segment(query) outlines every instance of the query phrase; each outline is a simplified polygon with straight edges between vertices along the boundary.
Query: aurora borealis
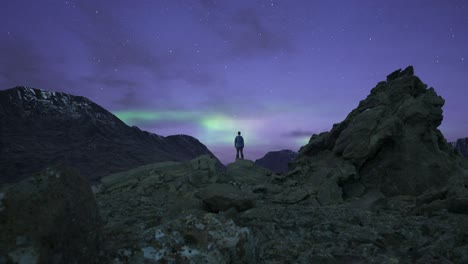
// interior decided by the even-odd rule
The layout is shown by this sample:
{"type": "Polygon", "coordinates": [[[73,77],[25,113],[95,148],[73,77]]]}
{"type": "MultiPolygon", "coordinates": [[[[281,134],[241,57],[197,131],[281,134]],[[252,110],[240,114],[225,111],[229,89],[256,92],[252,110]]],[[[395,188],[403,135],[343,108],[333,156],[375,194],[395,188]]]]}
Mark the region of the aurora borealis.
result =
{"type": "MultiPolygon", "coordinates": [[[[162,112],[140,111],[119,111],[113,113],[127,124],[138,124],[143,127],[157,123],[172,124],[163,129],[169,134],[177,134],[182,129],[179,127],[187,126],[192,128],[197,127],[195,132],[203,143],[216,148],[218,145],[218,150],[222,152],[223,148],[230,148],[233,144],[233,140],[232,131],[237,131],[239,127],[243,128],[242,132],[245,137],[246,144],[256,146],[261,145],[269,146],[274,144],[274,141],[286,136],[291,136],[291,145],[296,147],[304,145],[310,138],[309,131],[299,135],[278,135],[278,137],[267,138],[261,136],[271,133],[265,129],[272,127],[276,119],[263,118],[255,119],[242,119],[214,113],[190,112],[162,112]]],[[[258,153],[259,156],[264,153],[258,153]]]]}
{"type": "Polygon", "coordinates": [[[197,138],[225,163],[232,161],[235,156],[233,142],[237,131],[241,131],[246,143],[245,158],[255,160],[269,151],[287,148],[294,150],[305,144],[312,134],[330,130],[333,124],[340,122],[364,99],[372,88],[394,70],[413,65],[418,76],[446,100],[441,130],[449,141],[468,136],[468,123],[465,116],[468,111],[468,4],[464,0],[442,1],[387,1],[241,0],[237,1],[205,0],[86,0],[66,1],[44,0],[3,1],[0,10],[0,90],[22,85],[85,96],[112,112],[126,123],[160,135],[187,134],[197,138]]]}

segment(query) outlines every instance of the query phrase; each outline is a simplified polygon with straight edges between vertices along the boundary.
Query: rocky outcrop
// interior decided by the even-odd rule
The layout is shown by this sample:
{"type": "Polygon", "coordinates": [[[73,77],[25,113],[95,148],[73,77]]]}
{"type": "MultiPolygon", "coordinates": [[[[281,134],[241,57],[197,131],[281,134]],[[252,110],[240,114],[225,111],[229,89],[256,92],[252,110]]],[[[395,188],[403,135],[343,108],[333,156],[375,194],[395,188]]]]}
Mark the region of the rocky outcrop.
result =
{"type": "Polygon", "coordinates": [[[454,142],[449,143],[463,155],[463,156],[468,158],[468,138],[461,138],[454,142]]]}
{"type": "Polygon", "coordinates": [[[100,258],[102,223],[94,196],[87,181],[75,172],[68,169],[55,167],[48,169],[41,174],[4,188],[0,192],[0,263],[98,263],[100,258]]]}
{"type": "Polygon", "coordinates": [[[359,103],[358,107],[351,112],[343,122],[334,125],[331,131],[312,136],[308,144],[301,148],[297,163],[311,187],[315,189],[317,194],[326,193],[322,200],[324,204],[341,202],[343,198],[362,196],[368,190],[377,189],[387,196],[404,195],[420,195],[430,189],[454,184],[459,187],[464,173],[460,166],[460,159],[446,141],[442,134],[437,128],[442,122],[442,107],[445,101],[413,74],[413,67],[408,67],[404,71],[398,70],[388,76],[386,81],[378,83],[367,98],[359,103]]]}
{"type": "MultiPolygon", "coordinates": [[[[93,181],[97,181],[100,177],[119,171],[123,171],[146,164],[164,161],[178,161],[189,160],[204,154],[213,155],[205,146],[196,139],[190,136],[180,135],[165,137],[143,131],[135,127],[129,127],[108,111],[84,97],[23,87],[0,91],[0,183],[18,181],[29,175],[38,171],[49,165],[60,164],[77,168],[83,176],[93,181]]],[[[219,161],[217,166],[222,167],[219,161]]]]}
{"type": "MultiPolygon", "coordinates": [[[[107,176],[102,179],[96,195],[105,224],[104,229],[104,237],[107,242],[105,249],[110,259],[117,259],[134,263],[145,261],[166,261],[170,263],[251,263],[255,251],[253,235],[248,228],[236,225],[228,216],[247,210],[255,206],[256,195],[249,189],[244,189],[234,183],[232,177],[215,166],[217,161],[206,154],[187,162],[166,162],[146,165],[128,171],[107,176]]],[[[238,161],[244,163],[248,161],[238,161]]]]}
{"type": "Polygon", "coordinates": [[[265,156],[261,158],[256,160],[255,163],[256,164],[263,167],[268,169],[274,172],[280,173],[287,172],[289,168],[288,167],[289,163],[293,161],[297,156],[297,153],[291,150],[283,150],[279,151],[274,151],[268,152],[265,156]]]}

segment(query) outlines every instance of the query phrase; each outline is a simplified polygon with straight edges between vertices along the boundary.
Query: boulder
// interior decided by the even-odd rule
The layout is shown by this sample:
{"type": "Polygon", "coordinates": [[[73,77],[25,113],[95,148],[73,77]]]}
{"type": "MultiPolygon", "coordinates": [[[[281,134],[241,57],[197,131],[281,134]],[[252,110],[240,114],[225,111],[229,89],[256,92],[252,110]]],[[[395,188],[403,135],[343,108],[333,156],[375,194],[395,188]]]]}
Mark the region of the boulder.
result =
{"type": "Polygon", "coordinates": [[[255,197],[251,194],[244,192],[233,186],[229,184],[221,184],[217,183],[215,184],[211,184],[201,190],[198,194],[202,200],[205,207],[209,212],[217,213],[221,211],[227,211],[232,208],[239,212],[249,209],[255,206],[255,197]]]}
{"type": "Polygon", "coordinates": [[[236,160],[235,162],[228,164],[226,171],[228,181],[229,180],[240,184],[255,185],[265,183],[273,173],[271,171],[256,164],[252,161],[248,160],[236,160]]]}
{"type": "Polygon", "coordinates": [[[199,186],[210,183],[215,183],[218,179],[219,171],[217,171],[217,160],[216,160],[208,155],[204,155],[190,161],[191,169],[193,170],[189,173],[188,178],[191,183],[197,186],[199,186]]]}
{"type": "Polygon", "coordinates": [[[98,262],[101,243],[101,232],[102,224],[94,196],[87,181],[72,170],[59,167],[47,168],[43,173],[6,187],[1,190],[0,229],[0,260],[15,263],[94,263],[98,262]]]}

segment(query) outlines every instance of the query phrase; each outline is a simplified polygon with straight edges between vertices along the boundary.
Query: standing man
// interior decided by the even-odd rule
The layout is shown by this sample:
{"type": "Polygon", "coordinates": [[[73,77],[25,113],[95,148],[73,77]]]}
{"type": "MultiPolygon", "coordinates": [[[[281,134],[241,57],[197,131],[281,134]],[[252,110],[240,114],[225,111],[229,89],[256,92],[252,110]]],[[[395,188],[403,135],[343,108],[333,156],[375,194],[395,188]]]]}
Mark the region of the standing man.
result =
{"type": "Polygon", "coordinates": [[[235,147],[237,151],[236,158],[237,159],[239,159],[239,151],[241,154],[241,159],[244,159],[243,151],[244,145],[244,141],[242,135],[241,137],[241,133],[239,130],[238,134],[235,139],[235,147]]]}

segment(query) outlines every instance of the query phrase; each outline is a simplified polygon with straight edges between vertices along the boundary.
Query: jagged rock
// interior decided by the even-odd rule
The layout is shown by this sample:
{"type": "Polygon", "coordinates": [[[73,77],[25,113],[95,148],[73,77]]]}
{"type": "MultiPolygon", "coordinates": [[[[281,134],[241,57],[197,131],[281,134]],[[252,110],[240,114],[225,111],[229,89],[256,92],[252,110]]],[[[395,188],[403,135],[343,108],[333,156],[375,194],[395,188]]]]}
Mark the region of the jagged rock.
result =
{"type": "Polygon", "coordinates": [[[211,184],[206,187],[200,191],[199,195],[202,200],[204,205],[209,212],[217,213],[221,211],[226,211],[232,208],[239,212],[249,209],[255,206],[255,197],[251,194],[244,192],[233,186],[229,184],[218,184],[211,184]]]}
{"type": "Polygon", "coordinates": [[[449,185],[451,180],[455,178],[459,187],[463,172],[460,168],[458,156],[452,150],[437,127],[441,124],[444,101],[433,89],[429,88],[414,75],[412,66],[403,71],[399,70],[389,75],[386,82],[380,82],[366,99],[360,102],[358,107],[351,112],[343,122],[334,125],[330,132],[314,135],[306,146],[302,147],[295,167],[303,167],[304,177],[318,186],[317,194],[326,187],[325,199],[318,199],[321,204],[341,202],[339,198],[360,197],[368,189],[378,189],[387,196],[402,195],[419,195],[435,186],[440,187],[449,185]],[[340,177],[327,177],[335,169],[348,171],[340,177]],[[322,168],[314,171],[313,168],[322,168]],[[350,169],[350,163],[354,170],[350,169]]]}
{"type": "Polygon", "coordinates": [[[317,135],[318,134],[313,134],[307,145],[303,146],[300,151],[303,153],[307,153],[307,155],[313,155],[317,154],[326,149],[328,149],[332,146],[333,142],[331,136],[329,132],[324,132],[317,135]]]}
{"type": "Polygon", "coordinates": [[[68,169],[55,167],[48,169],[41,174],[27,179],[18,183],[4,187],[1,191],[0,228],[0,263],[94,263],[99,262],[100,255],[102,222],[97,207],[96,202],[90,187],[86,180],[73,171],[68,169]]]}
{"type": "Polygon", "coordinates": [[[273,151],[269,152],[263,157],[255,161],[255,164],[268,169],[274,172],[279,173],[287,172],[288,170],[289,162],[293,161],[297,156],[297,153],[291,150],[283,150],[279,151],[273,151]]]}
{"type": "MultiPolygon", "coordinates": [[[[4,182],[15,182],[50,165],[61,164],[77,168],[82,176],[96,182],[102,177],[114,172],[125,171],[146,164],[165,161],[186,161],[205,154],[215,157],[203,144],[193,137],[184,135],[177,135],[165,137],[143,131],[135,127],[129,127],[111,113],[84,97],[24,87],[17,87],[11,89],[0,91],[0,184],[4,182]]],[[[217,166],[221,169],[222,165],[218,160],[217,166]]]]}

